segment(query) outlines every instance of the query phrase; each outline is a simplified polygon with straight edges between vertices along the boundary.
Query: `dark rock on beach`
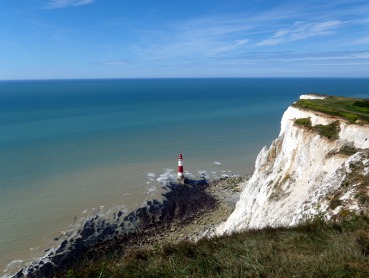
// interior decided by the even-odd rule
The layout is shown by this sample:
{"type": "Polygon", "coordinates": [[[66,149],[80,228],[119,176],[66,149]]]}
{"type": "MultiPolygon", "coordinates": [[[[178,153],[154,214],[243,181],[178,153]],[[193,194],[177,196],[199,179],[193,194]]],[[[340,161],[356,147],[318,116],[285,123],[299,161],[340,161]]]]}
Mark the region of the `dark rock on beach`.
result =
{"type": "MultiPolygon", "coordinates": [[[[18,272],[14,277],[50,277],[60,274],[66,269],[75,265],[82,259],[95,260],[111,254],[117,254],[123,256],[133,250],[145,247],[150,248],[155,243],[174,242],[186,239],[195,239],[204,235],[204,230],[208,231],[209,227],[225,220],[231,212],[239,195],[239,190],[229,190],[225,185],[228,179],[221,179],[210,184],[205,180],[186,180],[184,184],[170,183],[167,187],[167,192],[163,194],[164,198],[162,202],[156,200],[148,201],[145,206],[139,208],[122,218],[123,212],[119,211],[111,221],[97,215],[87,220],[80,231],[73,237],[63,241],[55,252],[29,267],[18,272]]],[[[238,182],[243,182],[241,178],[238,182]]],[[[235,182],[233,188],[236,188],[235,182]]]]}

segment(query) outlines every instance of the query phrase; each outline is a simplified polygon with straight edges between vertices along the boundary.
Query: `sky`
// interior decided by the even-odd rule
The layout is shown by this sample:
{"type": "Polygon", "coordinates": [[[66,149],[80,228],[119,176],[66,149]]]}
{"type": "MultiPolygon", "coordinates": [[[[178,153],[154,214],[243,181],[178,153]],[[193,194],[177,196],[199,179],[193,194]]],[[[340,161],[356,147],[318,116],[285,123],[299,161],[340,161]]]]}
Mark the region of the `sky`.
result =
{"type": "Polygon", "coordinates": [[[38,79],[107,78],[246,77],[369,77],[369,0],[300,1],[244,0],[199,0],[193,1],[177,0],[0,0],[0,80],[38,79]]]}

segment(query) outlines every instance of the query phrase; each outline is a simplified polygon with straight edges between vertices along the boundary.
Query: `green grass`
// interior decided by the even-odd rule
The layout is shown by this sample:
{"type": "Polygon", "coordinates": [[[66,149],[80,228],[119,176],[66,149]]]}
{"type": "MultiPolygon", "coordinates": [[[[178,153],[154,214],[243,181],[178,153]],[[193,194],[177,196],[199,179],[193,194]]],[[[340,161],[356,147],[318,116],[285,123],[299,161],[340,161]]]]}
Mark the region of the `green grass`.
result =
{"type": "Polygon", "coordinates": [[[174,245],[157,246],[151,251],[137,251],[123,258],[118,257],[92,262],[85,262],[77,267],[60,274],[60,277],[182,277],[369,277],[369,219],[364,216],[352,216],[338,223],[325,223],[319,218],[293,228],[267,228],[257,231],[251,231],[210,239],[204,239],[196,243],[184,242],[174,245]]]}
{"type": "Polygon", "coordinates": [[[356,101],[351,105],[350,105],[347,107],[349,110],[358,112],[363,113],[369,113],[369,100],[364,100],[360,101],[356,101]]]}
{"type": "Polygon", "coordinates": [[[298,118],[300,119],[296,119],[294,123],[297,125],[309,128],[313,127],[312,126],[312,124],[310,118],[298,118]]]}
{"type": "Polygon", "coordinates": [[[336,121],[332,123],[327,125],[323,125],[319,124],[314,126],[313,129],[321,135],[329,139],[330,140],[334,140],[338,139],[339,135],[340,128],[339,123],[340,122],[336,121]]]}
{"type": "Polygon", "coordinates": [[[339,138],[339,132],[340,130],[339,121],[336,121],[330,124],[326,125],[322,125],[320,124],[313,126],[312,125],[310,118],[300,118],[295,120],[294,124],[300,126],[307,128],[316,132],[322,136],[327,138],[330,140],[335,140],[339,138]]]}
{"type": "Polygon", "coordinates": [[[337,116],[343,118],[347,120],[351,123],[354,123],[358,120],[369,122],[369,100],[365,99],[348,98],[332,96],[326,96],[326,99],[301,99],[297,101],[294,105],[295,107],[322,112],[331,115],[337,116]]]}

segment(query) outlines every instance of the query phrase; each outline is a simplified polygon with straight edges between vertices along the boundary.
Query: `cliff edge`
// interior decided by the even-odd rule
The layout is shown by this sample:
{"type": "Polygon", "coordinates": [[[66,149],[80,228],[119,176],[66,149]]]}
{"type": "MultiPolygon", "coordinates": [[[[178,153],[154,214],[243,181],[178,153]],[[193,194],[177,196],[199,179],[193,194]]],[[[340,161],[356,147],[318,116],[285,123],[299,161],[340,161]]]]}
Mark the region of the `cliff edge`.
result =
{"type": "MultiPolygon", "coordinates": [[[[315,216],[320,215],[328,220],[341,219],[353,213],[367,214],[369,210],[369,123],[365,121],[354,121],[348,117],[342,117],[343,113],[335,115],[301,107],[295,104],[286,109],[281,121],[281,130],[278,138],[274,140],[269,148],[264,147],[259,154],[256,161],[254,173],[244,189],[234,211],[225,223],[220,225],[217,230],[217,234],[231,233],[245,229],[260,228],[268,226],[293,226],[305,219],[315,216]]],[[[312,95],[302,95],[299,100],[324,99],[324,96],[312,95]]]]}

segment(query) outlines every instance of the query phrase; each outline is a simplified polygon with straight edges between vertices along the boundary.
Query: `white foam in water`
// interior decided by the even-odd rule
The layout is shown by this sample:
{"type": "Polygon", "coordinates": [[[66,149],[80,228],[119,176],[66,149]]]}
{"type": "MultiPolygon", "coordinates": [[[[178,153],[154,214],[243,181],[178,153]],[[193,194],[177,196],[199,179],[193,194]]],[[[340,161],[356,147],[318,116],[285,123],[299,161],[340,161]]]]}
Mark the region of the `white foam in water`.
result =
{"type": "Polygon", "coordinates": [[[186,177],[192,179],[196,178],[195,177],[191,172],[187,171],[186,170],[184,174],[185,176],[186,177]]]}
{"type": "Polygon", "coordinates": [[[209,179],[209,177],[207,171],[203,170],[199,170],[198,172],[201,178],[209,179]]]}
{"type": "Polygon", "coordinates": [[[220,177],[217,175],[217,171],[211,171],[211,172],[213,179],[217,179],[220,177]]]}
{"type": "Polygon", "coordinates": [[[152,196],[157,190],[158,189],[154,186],[153,186],[149,188],[148,189],[145,193],[146,194],[152,196]]]}
{"type": "MultiPolygon", "coordinates": [[[[90,219],[91,219],[97,215],[99,216],[106,217],[110,216],[112,212],[112,208],[105,214],[102,213],[104,206],[100,206],[100,207],[94,214],[90,216],[86,216],[75,219],[74,223],[70,225],[69,231],[62,231],[58,239],[55,241],[56,245],[46,250],[44,256],[33,256],[31,260],[25,265],[20,264],[24,262],[21,260],[14,260],[14,264],[13,262],[9,264],[4,272],[9,272],[19,270],[23,265],[25,268],[25,272],[23,273],[26,277],[28,274],[28,268],[35,264],[39,264],[41,262],[45,263],[50,262],[50,255],[56,251],[60,245],[60,243],[67,239],[75,238],[78,232],[83,225],[90,219]]],[[[8,276],[8,274],[2,277],[3,278],[13,277],[13,275],[8,276]]],[[[39,248],[38,246],[34,248],[30,248],[32,251],[39,248]]],[[[91,209],[95,211],[95,208],[91,209]]]]}
{"type": "Polygon", "coordinates": [[[217,165],[222,165],[222,163],[218,161],[214,161],[214,164],[217,165]]]}
{"type": "Polygon", "coordinates": [[[145,183],[148,185],[155,181],[156,174],[152,172],[149,172],[147,175],[148,181],[145,183]]]}
{"type": "Polygon", "coordinates": [[[164,173],[160,174],[158,178],[157,177],[157,181],[163,185],[168,185],[171,181],[175,180],[176,176],[177,175],[173,174],[174,169],[167,168],[162,170],[164,170],[164,173]]]}
{"type": "MultiPolygon", "coordinates": [[[[7,266],[3,272],[4,273],[8,272],[13,269],[20,269],[22,265],[22,263],[25,261],[21,260],[19,260],[15,259],[17,260],[12,260],[7,266]]],[[[4,275],[4,276],[1,277],[3,278],[7,278],[11,276],[8,276],[4,275]]]]}

